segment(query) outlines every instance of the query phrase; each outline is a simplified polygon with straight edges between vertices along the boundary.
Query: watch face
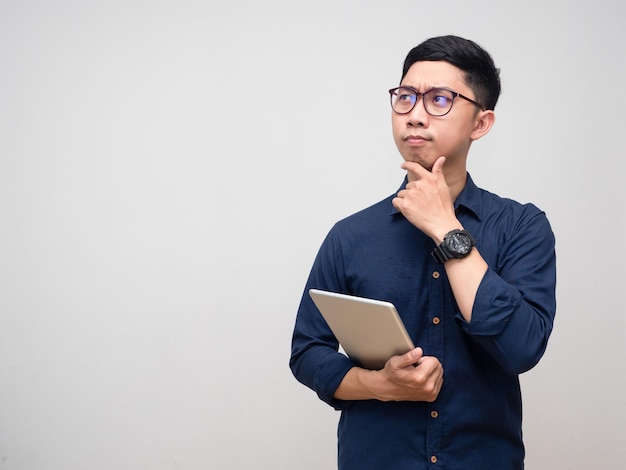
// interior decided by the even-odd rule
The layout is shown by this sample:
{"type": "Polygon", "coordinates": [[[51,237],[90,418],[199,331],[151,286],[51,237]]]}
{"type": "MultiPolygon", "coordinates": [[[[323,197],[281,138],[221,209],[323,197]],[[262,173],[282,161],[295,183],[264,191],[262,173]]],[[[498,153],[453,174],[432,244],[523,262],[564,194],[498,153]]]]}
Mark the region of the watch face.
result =
{"type": "Polygon", "coordinates": [[[451,251],[456,254],[463,255],[468,254],[472,247],[471,239],[467,235],[462,233],[458,233],[451,237],[449,240],[448,246],[451,251]]]}

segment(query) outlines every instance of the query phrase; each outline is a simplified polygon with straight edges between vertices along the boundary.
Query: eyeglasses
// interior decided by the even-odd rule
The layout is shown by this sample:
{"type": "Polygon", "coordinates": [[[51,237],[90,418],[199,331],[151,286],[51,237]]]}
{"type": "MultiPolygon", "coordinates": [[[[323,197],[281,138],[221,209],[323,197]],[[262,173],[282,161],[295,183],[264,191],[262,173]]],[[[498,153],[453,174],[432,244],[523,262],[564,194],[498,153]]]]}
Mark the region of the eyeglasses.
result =
{"type": "Polygon", "coordinates": [[[448,114],[452,108],[455,98],[459,97],[464,99],[479,107],[482,110],[486,109],[483,105],[457,92],[441,88],[433,88],[423,93],[412,87],[405,86],[389,89],[391,105],[394,112],[401,115],[410,113],[413,109],[418,101],[421,94],[424,107],[428,114],[439,117],[448,114]]]}

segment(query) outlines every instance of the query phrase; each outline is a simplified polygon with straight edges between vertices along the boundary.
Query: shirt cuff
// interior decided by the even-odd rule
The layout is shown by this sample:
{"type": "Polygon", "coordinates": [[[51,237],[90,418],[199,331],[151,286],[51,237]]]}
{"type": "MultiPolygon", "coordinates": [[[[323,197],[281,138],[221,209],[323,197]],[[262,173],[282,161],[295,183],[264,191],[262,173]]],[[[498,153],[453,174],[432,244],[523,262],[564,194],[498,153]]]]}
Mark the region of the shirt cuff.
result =
{"type": "Polygon", "coordinates": [[[520,292],[513,286],[507,283],[491,269],[488,269],[479,286],[472,311],[472,317],[469,323],[465,321],[460,313],[456,317],[461,319],[466,332],[471,335],[484,336],[493,336],[501,334],[508,323],[511,315],[520,305],[522,298],[520,292]]]}
{"type": "Polygon", "coordinates": [[[341,410],[346,408],[348,402],[336,399],[334,395],[341,382],[349,370],[356,365],[347,357],[339,354],[332,361],[321,365],[315,375],[315,389],[319,398],[337,410],[341,410]]]}

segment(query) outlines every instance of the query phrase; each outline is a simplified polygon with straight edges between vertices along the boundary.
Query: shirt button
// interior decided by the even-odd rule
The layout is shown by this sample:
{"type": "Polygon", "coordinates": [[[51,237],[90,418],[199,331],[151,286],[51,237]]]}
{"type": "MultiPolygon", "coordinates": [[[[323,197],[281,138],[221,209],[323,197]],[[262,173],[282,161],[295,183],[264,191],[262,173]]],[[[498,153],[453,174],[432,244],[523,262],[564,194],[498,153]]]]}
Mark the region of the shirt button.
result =
{"type": "Polygon", "coordinates": [[[431,412],[431,417],[435,419],[438,417],[438,412],[434,410],[432,411],[431,412]]]}
{"type": "Polygon", "coordinates": [[[437,457],[433,455],[430,459],[433,464],[437,462],[437,457]]]}
{"type": "Polygon", "coordinates": [[[440,318],[438,317],[434,317],[432,321],[434,323],[432,324],[438,325],[440,322],[440,318]]]}
{"type": "Polygon", "coordinates": [[[440,273],[438,271],[434,271],[432,274],[432,276],[434,279],[438,279],[440,277],[440,273]]]}

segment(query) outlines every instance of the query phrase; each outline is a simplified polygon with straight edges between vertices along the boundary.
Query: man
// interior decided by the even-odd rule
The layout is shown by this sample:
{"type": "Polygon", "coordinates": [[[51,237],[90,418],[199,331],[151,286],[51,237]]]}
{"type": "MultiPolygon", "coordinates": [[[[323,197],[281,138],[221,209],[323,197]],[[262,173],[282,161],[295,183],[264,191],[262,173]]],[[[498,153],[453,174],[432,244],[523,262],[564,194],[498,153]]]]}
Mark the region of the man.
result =
{"type": "Polygon", "coordinates": [[[338,432],[338,460],[340,469],[425,469],[494,470],[523,469],[524,456],[521,425],[521,397],[518,375],[532,368],[544,353],[554,320],[556,272],[553,234],[545,214],[531,204],[523,205],[478,188],[467,173],[466,164],[471,143],[487,134],[494,124],[494,109],[500,93],[499,71],[488,53],[472,41],[453,36],[431,38],[410,51],[405,61],[400,86],[390,90],[393,135],[407,174],[400,190],[394,195],[335,224],[320,248],[306,286],[295,324],[290,365],[297,379],[317,392],[321,399],[342,412],[338,432]],[[388,360],[382,370],[366,370],[338,351],[338,343],[307,293],[310,287],[393,302],[417,348],[388,360]]]}

